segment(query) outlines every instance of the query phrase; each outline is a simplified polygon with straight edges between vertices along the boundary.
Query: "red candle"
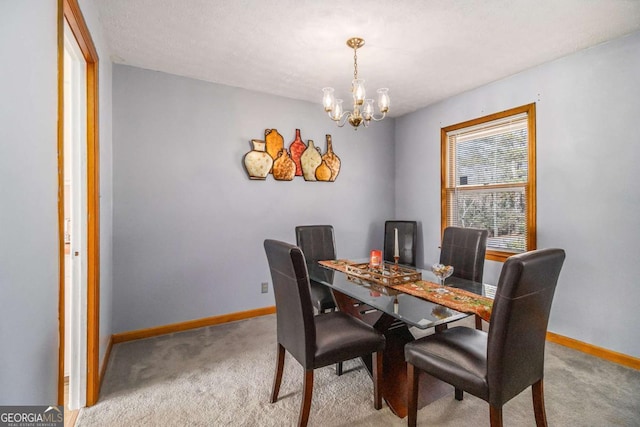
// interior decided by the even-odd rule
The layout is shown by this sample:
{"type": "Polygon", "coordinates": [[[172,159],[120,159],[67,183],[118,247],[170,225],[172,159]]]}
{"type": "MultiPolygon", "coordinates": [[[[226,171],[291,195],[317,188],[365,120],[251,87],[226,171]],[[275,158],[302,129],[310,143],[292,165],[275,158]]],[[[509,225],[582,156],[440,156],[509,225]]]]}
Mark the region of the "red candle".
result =
{"type": "Polygon", "coordinates": [[[370,253],[370,267],[374,268],[376,267],[380,267],[380,266],[382,262],[382,251],[380,250],[372,250],[370,253]]]}

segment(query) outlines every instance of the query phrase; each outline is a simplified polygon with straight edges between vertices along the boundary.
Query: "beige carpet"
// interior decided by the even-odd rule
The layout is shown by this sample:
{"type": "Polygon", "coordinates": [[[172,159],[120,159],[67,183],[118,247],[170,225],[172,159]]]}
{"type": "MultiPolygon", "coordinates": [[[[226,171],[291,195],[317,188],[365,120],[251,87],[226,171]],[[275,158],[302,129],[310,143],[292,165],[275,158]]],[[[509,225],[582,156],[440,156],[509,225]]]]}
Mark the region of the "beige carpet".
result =
{"type": "MultiPolygon", "coordinates": [[[[296,424],[301,396],[303,370],[295,360],[287,356],[279,401],[274,404],[268,403],[275,364],[275,314],[253,319],[115,345],[112,351],[99,402],[92,407],[81,410],[77,426],[287,426],[296,424]]],[[[640,426],[640,372],[598,359],[548,342],[546,356],[545,395],[549,426],[640,426]]],[[[372,408],[372,381],[357,360],[345,364],[345,373],[340,377],[335,375],[334,366],[316,370],[310,421],[310,426],[405,426],[407,420],[397,418],[385,404],[379,412],[372,408]]],[[[456,401],[450,394],[419,411],[418,425],[427,426],[489,426],[488,404],[467,394],[462,402],[456,401]]],[[[504,406],[505,426],[535,426],[529,389],[504,406]]]]}

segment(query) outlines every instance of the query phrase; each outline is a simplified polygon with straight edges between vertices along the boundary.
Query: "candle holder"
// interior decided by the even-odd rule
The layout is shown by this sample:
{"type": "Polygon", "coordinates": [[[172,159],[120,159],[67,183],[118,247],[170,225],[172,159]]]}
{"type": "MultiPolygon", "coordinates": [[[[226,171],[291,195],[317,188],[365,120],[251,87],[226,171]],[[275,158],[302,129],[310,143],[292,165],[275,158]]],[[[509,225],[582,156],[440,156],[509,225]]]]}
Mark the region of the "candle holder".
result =
{"type": "Polygon", "coordinates": [[[398,271],[398,268],[399,256],[395,256],[393,257],[394,261],[393,271],[394,269],[394,271],[398,271]]]}

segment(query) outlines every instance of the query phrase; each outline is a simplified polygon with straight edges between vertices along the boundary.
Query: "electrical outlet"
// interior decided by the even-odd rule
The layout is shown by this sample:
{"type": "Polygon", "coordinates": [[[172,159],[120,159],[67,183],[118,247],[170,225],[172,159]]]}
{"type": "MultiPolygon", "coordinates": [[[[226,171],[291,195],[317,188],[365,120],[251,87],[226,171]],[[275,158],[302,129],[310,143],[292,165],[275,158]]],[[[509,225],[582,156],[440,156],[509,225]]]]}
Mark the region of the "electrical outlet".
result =
{"type": "Polygon", "coordinates": [[[261,293],[267,293],[268,291],[268,282],[262,282],[261,285],[261,293]]]}

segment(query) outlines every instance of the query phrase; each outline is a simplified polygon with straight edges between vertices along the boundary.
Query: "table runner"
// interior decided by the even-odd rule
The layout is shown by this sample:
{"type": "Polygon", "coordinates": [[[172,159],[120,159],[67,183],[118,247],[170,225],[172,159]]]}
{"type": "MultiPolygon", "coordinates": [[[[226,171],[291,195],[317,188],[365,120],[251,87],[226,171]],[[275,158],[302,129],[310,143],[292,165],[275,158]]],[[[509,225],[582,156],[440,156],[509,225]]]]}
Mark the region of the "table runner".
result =
{"type": "MultiPolygon", "coordinates": [[[[392,286],[390,287],[396,290],[402,292],[439,304],[457,311],[477,315],[487,322],[490,320],[492,308],[493,300],[489,298],[461,289],[445,286],[448,292],[444,293],[436,292],[440,285],[427,281],[421,280],[419,281],[392,286]]],[[[322,265],[331,269],[346,273],[346,266],[356,262],[339,258],[338,260],[329,260],[317,261],[322,265]]]]}
{"type": "Polygon", "coordinates": [[[343,259],[338,259],[336,260],[324,260],[318,261],[319,264],[324,266],[341,272],[346,273],[346,266],[351,264],[355,264],[355,262],[349,260],[343,259]]]}
{"type": "Polygon", "coordinates": [[[447,307],[462,312],[472,314],[476,314],[484,320],[489,322],[491,315],[493,300],[489,298],[461,289],[445,286],[445,289],[449,292],[443,293],[436,292],[440,285],[430,282],[421,280],[415,282],[396,285],[391,288],[447,307]]]}

